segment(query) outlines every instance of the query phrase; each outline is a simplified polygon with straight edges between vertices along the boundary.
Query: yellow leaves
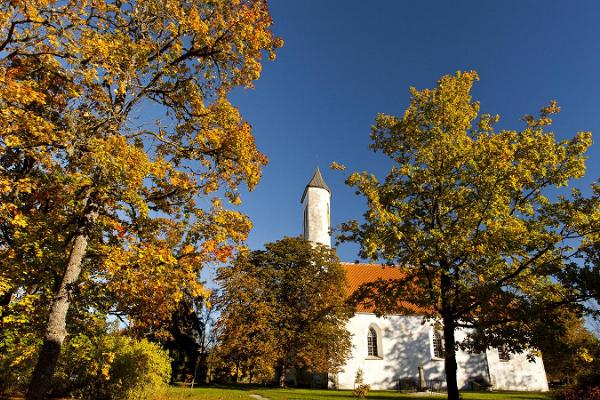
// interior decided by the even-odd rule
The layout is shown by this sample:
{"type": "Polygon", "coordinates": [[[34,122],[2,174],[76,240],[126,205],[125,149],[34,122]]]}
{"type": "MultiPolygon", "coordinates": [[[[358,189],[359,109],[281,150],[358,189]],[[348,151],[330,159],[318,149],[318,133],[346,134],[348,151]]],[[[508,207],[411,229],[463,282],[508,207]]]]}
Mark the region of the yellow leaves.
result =
{"type": "Polygon", "coordinates": [[[169,178],[170,178],[169,182],[172,186],[184,191],[187,191],[195,187],[195,183],[192,177],[187,174],[171,169],[169,173],[169,178]]]}
{"type": "Polygon", "coordinates": [[[27,226],[27,219],[25,215],[19,210],[15,204],[8,203],[4,202],[6,203],[0,204],[0,220],[5,220],[10,224],[16,227],[23,228],[27,226]]]}
{"type": "MultiPolygon", "coordinates": [[[[122,302],[122,307],[126,308],[131,319],[139,326],[160,326],[164,321],[168,320],[185,293],[192,296],[209,296],[209,290],[198,280],[200,269],[209,258],[202,253],[208,250],[199,251],[191,244],[184,245],[177,254],[167,241],[155,241],[137,244],[131,243],[126,250],[122,249],[108,248],[103,250],[107,252],[102,264],[105,271],[109,290],[115,298],[122,302]]],[[[224,250],[213,241],[207,241],[205,246],[209,247],[213,258],[219,258],[218,252],[224,250]]]]}
{"type": "Polygon", "coordinates": [[[155,160],[154,160],[150,166],[149,174],[150,173],[160,179],[160,178],[164,178],[166,174],[166,172],[169,168],[169,164],[161,157],[160,157],[155,160]]]}
{"type": "Polygon", "coordinates": [[[26,361],[30,359],[38,350],[39,349],[35,346],[32,346],[25,348],[21,355],[17,357],[10,363],[10,367],[14,368],[19,366],[23,361],[26,361]]]}
{"type": "MultiPolygon", "coordinates": [[[[104,0],[53,2],[33,0],[13,3],[32,19],[45,18],[44,24],[22,24],[15,40],[7,44],[5,54],[16,53],[10,60],[0,56],[0,155],[14,154],[14,170],[18,170],[23,160],[31,161],[31,174],[16,178],[0,172],[0,219],[18,239],[20,245],[2,253],[10,261],[16,277],[32,274],[42,282],[51,281],[45,276],[48,270],[61,271],[65,245],[74,224],[91,201],[101,209],[101,215],[91,228],[90,248],[102,255],[102,264],[91,267],[89,272],[106,278],[112,295],[132,318],[151,325],[167,317],[184,293],[203,296],[207,293],[197,276],[205,263],[228,260],[245,239],[252,225],[245,215],[225,210],[221,204],[204,213],[200,207],[202,194],[221,193],[234,205],[240,204],[239,185],[246,184],[252,190],[258,182],[267,158],[257,149],[251,127],[227,99],[234,86],[249,86],[260,76],[262,57],[284,44],[270,32],[272,22],[264,0],[182,3],[177,0],[143,0],[125,8],[104,0]],[[157,102],[169,119],[166,125],[158,121],[152,127],[140,126],[137,112],[148,100],[157,102]],[[31,265],[46,265],[47,270],[36,269],[31,265]]],[[[10,23],[18,13],[0,16],[0,24],[10,23]]],[[[88,281],[80,287],[84,293],[90,286],[88,281]]]]}
{"type": "Polygon", "coordinates": [[[583,362],[587,364],[591,364],[594,360],[593,356],[590,354],[588,349],[587,348],[577,349],[577,358],[583,362]]]}
{"type": "Polygon", "coordinates": [[[14,215],[12,220],[12,224],[18,227],[22,227],[20,228],[27,226],[27,222],[25,216],[21,213],[19,212],[14,215]]]}
{"type": "Polygon", "coordinates": [[[103,379],[108,381],[110,378],[110,371],[111,367],[116,355],[114,352],[104,352],[102,354],[105,359],[105,361],[102,366],[101,369],[101,374],[103,379]]]}
{"type": "MultiPolygon", "coordinates": [[[[46,103],[46,95],[38,89],[36,83],[30,80],[17,80],[15,76],[19,72],[14,68],[8,70],[5,76],[0,75],[0,101],[7,102],[12,109],[14,103],[22,107],[36,103],[42,105],[46,103]]],[[[22,143],[17,137],[12,137],[10,143],[5,143],[9,146],[17,146],[22,143]]]]}
{"type": "MultiPolygon", "coordinates": [[[[556,265],[562,254],[569,246],[560,230],[573,232],[574,227],[592,225],[594,220],[574,212],[567,206],[554,204],[544,193],[550,188],[564,185],[583,174],[586,148],[590,146],[589,133],[580,133],[571,141],[558,142],[552,133],[544,131],[551,121],[549,116],[560,111],[555,101],[542,110],[540,119],[530,118],[527,127],[520,131],[512,130],[494,131],[498,115],[484,114],[473,124],[479,114],[479,104],[471,99],[470,92],[473,82],[479,79],[475,72],[459,73],[455,75],[442,77],[436,88],[420,90],[412,88],[410,105],[401,119],[390,115],[379,114],[372,129],[372,149],[381,151],[392,158],[393,165],[385,179],[380,182],[366,172],[350,174],[346,182],[368,201],[362,225],[354,221],[343,226],[345,240],[359,241],[361,248],[361,256],[413,266],[428,270],[428,278],[433,282],[432,303],[438,305],[443,292],[432,277],[437,273],[456,271],[456,281],[452,282],[474,296],[485,296],[491,285],[503,277],[511,276],[502,284],[517,288],[523,295],[542,291],[549,286],[548,265],[556,265]]],[[[466,296],[455,300],[465,304],[475,299],[466,296]]]]}
{"type": "Polygon", "coordinates": [[[209,29],[207,24],[200,17],[196,8],[192,7],[189,14],[189,21],[192,29],[197,33],[201,35],[207,35],[209,29]]]}
{"type": "Polygon", "coordinates": [[[334,161],[330,164],[330,168],[334,170],[338,170],[343,171],[347,168],[342,164],[340,164],[335,161],[334,161]]]}

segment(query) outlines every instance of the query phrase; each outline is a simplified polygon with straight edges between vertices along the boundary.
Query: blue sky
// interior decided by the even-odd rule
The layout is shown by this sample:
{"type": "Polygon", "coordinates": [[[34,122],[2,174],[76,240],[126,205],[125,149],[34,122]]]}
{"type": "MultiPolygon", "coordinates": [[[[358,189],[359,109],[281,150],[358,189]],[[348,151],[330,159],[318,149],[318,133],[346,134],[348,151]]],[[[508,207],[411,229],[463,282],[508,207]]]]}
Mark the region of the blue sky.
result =
{"type": "MultiPolygon", "coordinates": [[[[409,101],[408,87],[433,87],[440,76],[460,70],[477,70],[481,79],[473,89],[474,98],[480,100],[482,111],[501,115],[500,127],[517,129],[523,126],[520,118],[525,114],[534,114],[552,99],[557,100],[562,109],[553,127],[558,139],[570,138],[578,131],[591,131],[600,139],[600,2],[516,1],[474,2],[312,0],[308,1],[274,0],[269,4],[275,22],[274,31],[286,41],[275,62],[265,62],[262,76],[253,90],[237,90],[231,98],[251,125],[259,148],[271,159],[255,192],[244,195],[241,210],[249,215],[255,225],[248,242],[253,250],[284,236],[300,234],[302,224],[301,195],[316,166],[320,166],[332,193],[332,226],[361,216],[365,209],[364,201],[344,185],[345,173],[328,170],[328,165],[335,160],[347,166],[349,172],[368,170],[382,178],[389,164],[383,155],[368,150],[370,128],[378,112],[402,115],[409,101]]],[[[587,177],[574,184],[584,189],[600,176],[600,142],[597,138],[589,153],[587,177]]],[[[342,261],[352,261],[357,258],[355,245],[344,244],[337,249],[342,261]]]]}

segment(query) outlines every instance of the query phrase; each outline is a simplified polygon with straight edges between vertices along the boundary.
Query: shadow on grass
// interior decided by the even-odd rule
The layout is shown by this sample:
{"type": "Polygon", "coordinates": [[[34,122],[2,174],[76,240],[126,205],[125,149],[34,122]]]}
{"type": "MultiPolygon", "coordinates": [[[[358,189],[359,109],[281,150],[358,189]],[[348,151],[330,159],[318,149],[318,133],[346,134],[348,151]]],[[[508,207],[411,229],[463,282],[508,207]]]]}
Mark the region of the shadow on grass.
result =
{"type": "MultiPolygon", "coordinates": [[[[211,383],[209,384],[196,384],[193,389],[209,389],[230,390],[247,391],[260,390],[279,389],[274,387],[265,385],[240,383],[224,384],[211,383]]],[[[176,382],[173,384],[171,384],[172,387],[184,389],[191,389],[189,385],[180,382],[176,382]]]]}

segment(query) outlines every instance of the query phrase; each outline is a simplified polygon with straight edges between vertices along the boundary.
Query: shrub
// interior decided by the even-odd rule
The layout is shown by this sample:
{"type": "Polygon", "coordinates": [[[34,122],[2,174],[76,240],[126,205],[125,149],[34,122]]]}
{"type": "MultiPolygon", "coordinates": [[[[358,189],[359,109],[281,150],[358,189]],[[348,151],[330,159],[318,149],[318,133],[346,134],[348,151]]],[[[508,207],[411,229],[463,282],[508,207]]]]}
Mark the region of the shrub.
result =
{"type": "Polygon", "coordinates": [[[370,385],[366,384],[364,384],[363,379],[363,373],[362,369],[358,369],[356,375],[355,380],[355,384],[353,392],[353,397],[359,399],[365,399],[368,394],[370,390],[370,385]]]}
{"type": "Polygon", "coordinates": [[[31,334],[18,334],[21,333],[11,330],[7,330],[2,333],[0,340],[0,393],[5,393],[9,394],[23,392],[26,390],[34,365],[37,353],[42,341],[35,335],[31,334]]]}
{"type": "Polygon", "coordinates": [[[556,400],[600,400],[600,387],[591,387],[585,388],[572,387],[568,388],[562,389],[552,392],[552,398],[556,400]]]}
{"type": "MultiPolygon", "coordinates": [[[[169,380],[171,371],[170,360],[166,351],[159,346],[144,339],[138,340],[124,336],[103,334],[98,336],[89,336],[79,334],[68,338],[64,345],[55,373],[52,386],[52,394],[60,396],[72,396],[83,399],[113,400],[120,399],[128,400],[149,399],[159,396],[169,380]]],[[[27,388],[40,344],[39,339],[27,336],[18,340],[5,335],[2,342],[0,360],[0,392],[11,393],[24,392],[27,388]]]]}
{"type": "Polygon", "coordinates": [[[576,376],[577,384],[572,386],[557,390],[552,393],[552,398],[556,400],[600,400],[600,371],[596,370],[587,371],[581,372],[576,376]]]}
{"type": "Polygon", "coordinates": [[[69,394],[86,399],[110,400],[115,399],[149,399],[160,395],[163,387],[168,383],[171,371],[170,360],[166,351],[159,346],[144,339],[138,340],[124,336],[106,335],[99,338],[89,338],[83,335],[79,335],[70,339],[65,347],[59,366],[55,375],[54,385],[56,394],[69,394]]]}

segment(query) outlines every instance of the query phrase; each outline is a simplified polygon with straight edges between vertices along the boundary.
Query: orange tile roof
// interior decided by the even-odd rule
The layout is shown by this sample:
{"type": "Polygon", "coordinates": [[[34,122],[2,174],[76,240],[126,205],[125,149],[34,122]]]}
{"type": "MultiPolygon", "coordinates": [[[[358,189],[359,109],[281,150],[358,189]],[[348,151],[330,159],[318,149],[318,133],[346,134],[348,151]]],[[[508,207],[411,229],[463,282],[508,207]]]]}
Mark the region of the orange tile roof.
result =
{"type": "MultiPolygon", "coordinates": [[[[379,281],[398,280],[402,279],[406,277],[406,273],[399,268],[394,266],[388,266],[380,264],[368,264],[348,263],[342,262],[341,264],[346,271],[347,277],[347,293],[348,297],[352,296],[362,285],[379,281]]],[[[426,310],[414,304],[404,301],[400,301],[391,313],[394,314],[425,314],[426,310]]],[[[372,298],[367,301],[356,304],[356,312],[374,313],[376,308],[383,308],[378,306],[376,298],[372,298]]]]}

